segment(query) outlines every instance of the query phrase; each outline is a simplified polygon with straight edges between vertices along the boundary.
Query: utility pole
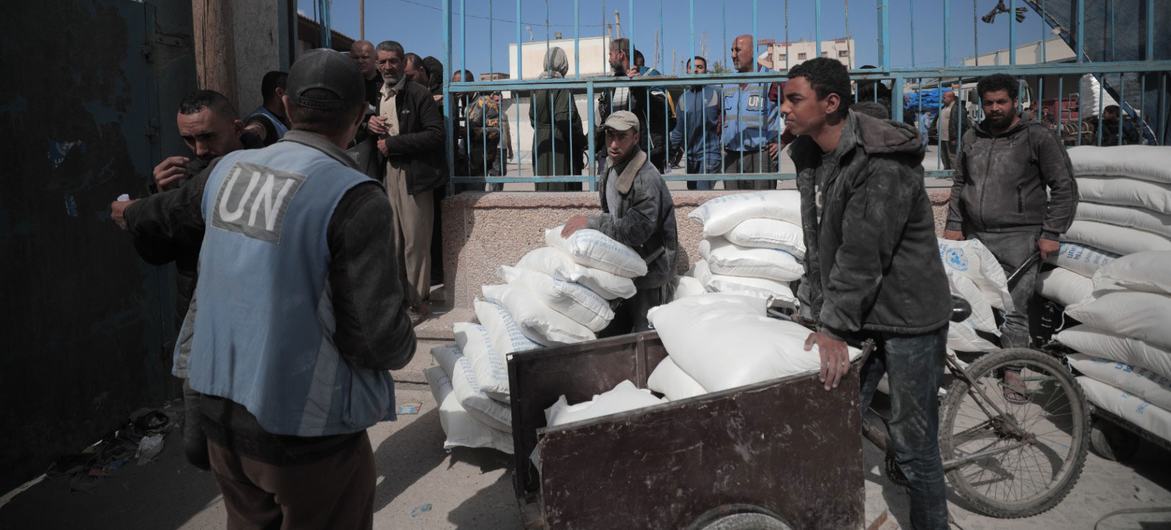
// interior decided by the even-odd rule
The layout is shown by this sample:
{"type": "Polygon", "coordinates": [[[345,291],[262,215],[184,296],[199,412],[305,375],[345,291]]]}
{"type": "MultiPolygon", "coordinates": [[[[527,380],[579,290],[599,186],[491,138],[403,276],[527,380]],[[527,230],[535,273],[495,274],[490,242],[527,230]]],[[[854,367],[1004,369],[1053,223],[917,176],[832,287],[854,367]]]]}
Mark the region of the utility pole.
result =
{"type": "Polygon", "coordinates": [[[216,91],[227,96],[235,106],[239,103],[236,87],[235,55],[230,0],[217,0],[207,1],[191,0],[193,20],[193,40],[195,44],[195,54],[198,85],[202,88],[216,91]]]}
{"type": "Polygon", "coordinates": [[[359,6],[360,36],[360,40],[365,40],[365,0],[359,0],[359,6]]]}

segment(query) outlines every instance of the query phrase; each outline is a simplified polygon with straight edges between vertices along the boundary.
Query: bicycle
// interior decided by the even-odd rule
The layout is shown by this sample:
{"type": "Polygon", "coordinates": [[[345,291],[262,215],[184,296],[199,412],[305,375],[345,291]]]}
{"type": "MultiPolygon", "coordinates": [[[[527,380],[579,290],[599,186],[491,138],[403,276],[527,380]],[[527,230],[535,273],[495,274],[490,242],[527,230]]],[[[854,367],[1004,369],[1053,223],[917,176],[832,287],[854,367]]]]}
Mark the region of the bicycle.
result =
{"type": "MultiPolygon", "coordinates": [[[[976,353],[980,356],[964,368],[955,357],[947,356],[945,366],[951,380],[940,406],[939,436],[945,474],[954,491],[978,513],[999,518],[1022,518],[1046,512],[1061,502],[1074,486],[1083,469],[1091,430],[1088,404],[1080,386],[1062,363],[1060,353],[1042,349],[1011,348],[976,353]],[[1013,381],[1007,383],[1005,373],[1016,373],[1013,381]],[[1018,398],[1022,391],[1025,399],[1009,399],[1010,392],[1018,398]]],[[[887,454],[886,473],[893,482],[907,485],[889,447],[885,421],[872,407],[864,417],[864,435],[887,454]]],[[[965,300],[953,296],[952,322],[966,321],[972,310],[965,300]]],[[[1011,286],[1040,256],[1036,254],[1007,278],[1011,286]]]]}

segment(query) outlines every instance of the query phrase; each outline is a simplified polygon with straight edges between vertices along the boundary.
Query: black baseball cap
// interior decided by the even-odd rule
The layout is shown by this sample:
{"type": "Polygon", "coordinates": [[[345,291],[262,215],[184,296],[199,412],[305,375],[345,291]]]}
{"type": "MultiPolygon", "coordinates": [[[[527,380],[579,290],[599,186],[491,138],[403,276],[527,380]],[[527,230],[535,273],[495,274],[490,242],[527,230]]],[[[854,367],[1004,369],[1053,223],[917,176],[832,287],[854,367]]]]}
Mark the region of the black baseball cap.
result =
{"type": "Polygon", "coordinates": [[[291,67],[287,81],[287,94],[294,103],[301,107],[320,110],[337,110],[355,107],[365,101],[365,88],[362,76],[355,62],[341,53],[330,49],[320,48],[306,52],[291,67]]]}

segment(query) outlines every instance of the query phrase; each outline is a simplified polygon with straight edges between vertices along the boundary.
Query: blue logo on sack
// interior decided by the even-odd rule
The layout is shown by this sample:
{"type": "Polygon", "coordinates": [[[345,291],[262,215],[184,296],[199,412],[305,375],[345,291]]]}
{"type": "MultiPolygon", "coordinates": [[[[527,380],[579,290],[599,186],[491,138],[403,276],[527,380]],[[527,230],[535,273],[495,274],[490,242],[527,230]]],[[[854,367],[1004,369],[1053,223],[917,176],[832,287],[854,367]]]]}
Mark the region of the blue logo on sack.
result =
{"type": "Polygon", "coordinates": [[[942,257],[945,264],[954,269],[961,272],[966,271],[969,269],[968,261],[962,249],[956,248],[945,248],[942,253],[942,257]]]}

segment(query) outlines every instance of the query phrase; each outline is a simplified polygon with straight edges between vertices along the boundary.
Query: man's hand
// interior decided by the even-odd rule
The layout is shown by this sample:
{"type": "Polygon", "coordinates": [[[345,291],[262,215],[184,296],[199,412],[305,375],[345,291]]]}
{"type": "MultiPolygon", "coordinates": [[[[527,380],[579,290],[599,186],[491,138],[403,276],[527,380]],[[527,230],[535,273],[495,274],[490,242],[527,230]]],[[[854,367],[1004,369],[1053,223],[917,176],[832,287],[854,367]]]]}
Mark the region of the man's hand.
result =
{"type": "Polygon", "coordinates": [[[383,156],[388,156],[388,149],[385,138],[379,138],[377,141],[377,148],[383,156]]]}
{"type": "Polygon", "coordinates": [[[823,331],[818,331],[810,334],[807,338],[804,345],[805,351],[810,351],[815,344],[818,348],[821,361],[819,380],[824,383],[825,391],[837,387],[840,380],[849,371],[849,363],[846,343],[842,340],[835,337],[823,331]]]}
{"type": "Polygon", "coordinates": [[[188,176],[186,167],[189,162],[188,157],[178,156],[173,156],[165,159],[156,166],[153,171],[153,178],[157,188],[162,191],[174,186],[180,181],[188,176]]]}
{"type": "Polygon", "coordinates": [[[121,229],[125,230],[127,229],[127,225],[124,214],[127,207],[137,201],[135,200],[129,200],[125,201],[113,201],[111,204],[111,218],[121,229]]]}
{"type": "Polygon", "coordinates": [[[1060,246],[1059,242],[1054,240],[1043,238],[1039,238],[1037,245],[1040,255],[1040,259],[1043,261],[1047,260],[1049,257],[1058,253],[1060,246]]]}
{"type": "Polygon", "coordinates": [[[776,142],[768,144],[768,151],[771,158],[776,158],[779,146],[776,142]]]}
{"type": "Polygon", "coordinates": [[[567,239],[569,237],[574,233],[579,230],[587,227],[589,219],[587,216],[581,215],[575,215],[566,222],[560,236],[567,239]]]}
{"type": "Polygon", "coordinates": [[[376,135],[386,135],[389,131],[383,118],[373,114],[368,121],[367,126],[368,131],[376,135]]]}
{"type": "Polygon", "coordinates": [[[945,230],[943,237],[945,239],[959,241],[963,241],[963,235],[962,231],[958,230],[945,230]]]}

